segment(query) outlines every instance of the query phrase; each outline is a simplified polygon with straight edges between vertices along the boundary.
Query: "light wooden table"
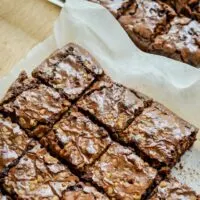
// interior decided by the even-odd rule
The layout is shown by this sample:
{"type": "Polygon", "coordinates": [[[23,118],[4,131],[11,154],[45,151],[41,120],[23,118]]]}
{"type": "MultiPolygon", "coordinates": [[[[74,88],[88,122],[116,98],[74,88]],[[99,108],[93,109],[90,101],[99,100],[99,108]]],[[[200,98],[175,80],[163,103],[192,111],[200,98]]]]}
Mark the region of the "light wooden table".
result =
{"type": "Polygon", "coordinates": [[[59,14],[60,10],[61,9],[51,4],[46,0],[0,0],[0,76],[4,75],[7,72],[21,59],[25,56],[30,49],[38,43],[42,41],[52,33],[52,28],[55,20],[59,14]]]}

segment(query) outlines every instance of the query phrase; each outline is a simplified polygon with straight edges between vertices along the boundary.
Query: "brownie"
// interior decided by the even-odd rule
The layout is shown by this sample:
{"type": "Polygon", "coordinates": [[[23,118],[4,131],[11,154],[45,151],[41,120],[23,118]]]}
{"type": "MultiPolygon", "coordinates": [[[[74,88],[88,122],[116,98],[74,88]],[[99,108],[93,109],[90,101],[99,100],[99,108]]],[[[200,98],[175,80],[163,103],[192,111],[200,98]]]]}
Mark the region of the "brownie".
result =
{"type": "Polygon", "coordinates": [[[174,8],[179,15],[182,14],[190,18],[197,18],[195,19],[200,20],[200,1],[198,0],[161,0],[167,3],[174,8]]]}
{"type": "Polygon", "coordinates": [[[60,163],[57,159],[53,157],[43,148],[35,141],[31,145],[34,147],[26,153],[20,160],[18,164],[10,170],[8,174],[5,178],[3,186],[6,191],[11,195],[15,197],[15,199],[27,199],[31,200],[36,199],[46,199],[57,200],[61,198],[63,193],[69,186],[73,186],[79,182],[79,179],[71,173],[67,167],[60,163]]]}
{"type": "Polygon", "coordinates": [[[194,191],[187,186],[180,183],[175,179],[171,177],[170,177],[163,181],[162,181],[154,191],[151,197],[150,196],[150,200],[164,200],[162,199],[169,200],[198,200],[200,199],[194,191]]]}
{"type": "Polygon", "coordinates": [[[20,129],[20,127],[16,124],[12,123],[10,119],[8,118],[4,118],[1,114],[0,116],[0,177],[4,175],[6,172],[9,166],[10,166],[14,165],[17,160],[20,156],[22,156],[25,151],[30,140],[27,136],[24,131],[20,129]]]}
{"type": "Polygon", "coordinates": [[[111,141],[107,132],[103,128],[98,126],[94,123],[87,117],[85,116],[75,108],[72,108],[69,113],[64,116],[59,122],[55,124],[52,131],[45,137],[41,141],[44,145],[49,147],[51,151],[52,151],[64,159],[73,166],[73,168],[77,169],[81,171],[85,169],[85,167],[91,164],[100,157],[100,156],[105,150],[111,141]]]}
{"type": "Polygon", "coordinates": [[[194,20],[184,17],[176,17],[171,22],[165,33],[156,37],[155,40],[151,46],[151,52],[154,53],[166,56],[174,59],[179,60],[192,65],[198,67],[200,66],[200,23],[194,20]]]}
{"type": "Polygon", "coordinates": [[[54,89],[42,84],[38,84],[37,87],[27,90],[18,95],[17,97],[8,103],[3,105],[3,111],[10,114],[14,115],[14,117],[13,117],[24,129],[31,130],[32,130],[39,127],[38,126],[48,125],[52,125],[55,121],[59,119],[60,115],[68,109],[70,105],[71,104],[56,91],[54,89]]]}
{"type": "Polygon", "coordinates": [[[94,187],[90,186],[87,186],[82,183],[80,183],[76,185],[68,188],[64,193],[62,199],[63,200],[108,200],[108,198],[104,195],[97,191],[94,187]]]}
{"type": "Polygon", "coordinates": [[[102,124],[114,133],[114,132],[123,131],[144,108],[145,107],[150,105],[152,101],[151,99],[143,95],[138,92],[126,88],[121,85],[111,82],[101,81],[92,87],[95,89],[92,89],[77,102],[78,107],[82,110],[95,118],[102,124]]]}
{"type": "Polygon", "coordinates": [[[154,103],[151,107],[145,109],[141,115],[136,118],[133,122],[124,132],[118,133],[120,140],[127,144],[132,145],[137,147],[138,151],[141,155],[144,154],[145,158],[150,161],[152,166],[159,168],[163,166],[173,166],[179,159],[182,154],[188,149],[189,149],[196,139],[196,135],[198,131],[198,129],[182,119],[162,105],[158,103],[154,103]]]}
{"type": "Polygon", "coordinates": [[[119,18],[131,4],[132,4],[133,0],[87,0],[89,1],[100,4],[105,7],[117,18],[119,18]]]}
{"type": "Polygon", "coordinates": [[[52,54],[49,58],[42,62],[32,73],[32,75],[47,84],[51,86],[66,96],[70,100],[75,100],[90,86],[97,76],[103,75],[103,71],[100,67],[96,60],[85,50],[81,47],[77,45],[71,43],[61,48],[63,49],[58,50],[52,54]]]}
{"type": "Polygon", "coordinates": [[[157,170],[151,167],[135,154],[131,149],[124,147],[117,143],[112,143],[108,149],[94,165],[89,168],[87,172],[83,177],[91,181],[100,188],[102,188],[107,195],[111,198],[116,199],[131,199],[136,200],[143,199],[148,193],[148,192],[152,187],[157,178],[157,170]]]}
{"type": "Polygon", "coordinates": [[[38,83],[38,80],[34,78],[30,77],[28,77],[27,73],[24,71],[22,71],[19,75],[17,79],[14,82],[9,88],[3,99],[0,101],[0,105],[4,104],[4,103],[8,102],[13,98],[14,98],[23,92],[23,91],[36,87],[38,83]]]}
{"type": "Polygon", "coordinates": [[[148,48],[156,36],[156,35],[161,34],[164,30],[168,21],[176,15],[174,10],[164,3],[153,1],[155,0],[135,0],[133,4],[127,10],[119,19],[119,21],[130,37],[137,46],[141,49],[148,52],[148,48]]]}

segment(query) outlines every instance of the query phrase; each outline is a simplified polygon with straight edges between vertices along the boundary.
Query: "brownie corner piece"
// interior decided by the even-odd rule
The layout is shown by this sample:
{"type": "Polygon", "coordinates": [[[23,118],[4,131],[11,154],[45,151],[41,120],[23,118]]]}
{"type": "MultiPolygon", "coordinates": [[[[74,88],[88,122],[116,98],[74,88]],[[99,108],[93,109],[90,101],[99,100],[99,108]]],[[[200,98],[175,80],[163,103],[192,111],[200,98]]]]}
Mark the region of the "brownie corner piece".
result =
{"type": "Polygon", "coordinates": [[[182,17],[175,17],[170,23],[167,27],[165,32],[162,34],[157,36],[154,41],[150,47],[150,52],[166,56],[192,65],[198,67],[200,66],[200,22],[190,19],[192,18],[182,17]]]}
{"type": "Polygon", "coordinates": [[[125,131],[118,134],[119,140],[121,140],[125,143],[133,146],[137,148],[139,153],[149,161],[154,167],[158,168],[166,166],[171,167],[175,165],[179,160],[182,154],[192,146],[195,141],[198,130],[197,128],[182,119],[161,104],[154,102],[152,106],[144,110],[142,114],[135,119],[125,131]]]}
{"type": "Polygon", "coordinates": [[[156,36],[157,35],[163,32],[168,21],[176,15],[174,10],[167,5],[167,4],[152,0],[145,0],[147,1],[140,0],[136,0],[119,19],[119,21],[122,26],[126,31],[135,44],[141,49],[145,51],[148,51],[149,47],[153,40],[156,36]]]}
{"type": "Polygon", "coordinates": [[[58,118],[59,120],[60,115],[68,109],[70,105],[70,103],[56,91],[52,88],[42,84],[38,84],[37,87],[32,88],[25,91],[24,91],[11,101],[8,103],[3,105],[3,111],[9,114],[14,115],[15,120],[25,129],[31,131],[40,125],[52,125],[58,118]]]}
{"type": "Polygon", "coordinates": [[[22,71],[17,78],[12,84],[7,91],[4,97],[0,101],[0,105],[1,105],[8,102],[13,98],[14,98],[24,91],[29,89],[32,88],[36,87],[38,83],[38,80],[34,78],[30,77],[28,77],[27,73],[24,71],[22,71]]]}
{"type": "Polygon", "coordinates": [[[183,184],[182,184],[175,179],[170,176],[166,179],[160,182],[160,183],[155,189],[151,195],[149,199],[149,200],[153,200],[172,199],[182,199],[195,200],[199,200],[200,197],[190,188],[187,186],[183,184]]]}
{"type": "Polygon", "coordinates": [[[43,148],[41,146],[38,142],[34,141],[31,144],[33,148],[32,148],[20,159],[18,164],[12,168],[10,170],[4,180],[3,186],[6,191],[16,199],[53,199],[57,200],[61,198],[64,191],[70,186],[76,185],[79,181],[78,177],[74,176],[65,165],[61,164],[57,159],[53,157],[43,148]]]}
{"type": "Polygon", "coordinates": [[[61,120],[55,124],[52,130],[46,137],[42,138],[41,143],[49,148],[53,152],[63,159],[77,170],[81,172],[85,170],[88,165],[90,165],[96,161],[111,143],[111,140],[107,132],[104,128],[100,127],[79,111],[74,106],[67,114],[63,116],[61,120]]]}
{"type": "Polygon", "coordinates": [[[143,199],[148,193],[151,189],[157,177],[157,170],[151,167],[146,163],[139,157],[130,149],[126,147],[124,147],[117,143],[112,143],[110,147],[107,150],[95,164],[89,168],[88,173],[84,174],[84,178],[91,181],[100,188],[102,188],[105,193],[111,198],[118,199],[143,199]]]}
{"type": "Polygon", "coordinates": [[[76,185],[68,188],[64,193],[62,199],[63,200],[80,199],[86,199],[91,200],[95,199],[96,200],[108,200],[107,196],[97,191],[94,187],[89,185],[85,185],[84,183],[80,183],[76,185]]]}
{"type": "Polygon", "coordinates": [[[138,93],[123,86],[113,82],[106,82],[105,84],[100,82],[100,84],[96,83],[93,90],[92,90],[87,94],[82,97],[77,103],[78,107],[85,112],[91,115],[107,128],[113,132],[123,131],[131,122],[138,114],[140,114],[145,107],[150,105],[152,100],[147,97],[145,97],[138,93]]]}
{"type": "Polygon", "coordinates": [[[16,163],[17,160],[23,155],[26,150],[30,140],[23,130],[16,124],[11,122],[12,121],[8,118],[4,118],[1,114],[0,117],[0,177],[5,175],[6,172],[8,168],[16,163]]]}

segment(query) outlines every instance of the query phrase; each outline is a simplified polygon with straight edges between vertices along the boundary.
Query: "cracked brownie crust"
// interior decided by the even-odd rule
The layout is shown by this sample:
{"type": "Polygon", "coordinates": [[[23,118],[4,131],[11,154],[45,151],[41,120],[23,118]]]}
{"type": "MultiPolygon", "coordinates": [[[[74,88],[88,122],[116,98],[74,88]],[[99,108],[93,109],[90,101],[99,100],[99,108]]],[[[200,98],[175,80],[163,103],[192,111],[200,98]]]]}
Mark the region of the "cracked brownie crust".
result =
{"type": "Polygon", "coordinates": [[[10,119],[8,118],[4,118],[1,114],[0,117],[0,177],[6,174],[3,173],[6,173],[8,167],[13,165],[17,160],[20,156],[22,156],[25,151],[30,140],[23,130],[21,130],[19,126],[16,124],[12,123],[10,119]]]}
{"type": "Polygon", "coordinates": [[[188,187],[187,186],[180,183],[175,179],[171,177],[161,182],[158,186],[153,193],[152,197],[150,197],[150,200],[164,200],[162,199],[169,200],[175,199],[178,200],[199,200],[200,198],[200,197],[198,197],[194,191],[193,191],[188,187]]]}
{"type": "Polygon", "coordinates": [[[198,22],[185,17],[175,17],[169,25],[167,31],[162,35],[157,36],[150,49],[152,53],[154,53],[167,56],[171,58],[185,62],[198,67],[200,64],[200,23],[198,23],[198,22]]]}
{"type": "Polygon", "coordinates": [[[114,83],[109,82],[104,84],[100,80],[100,84],[97,83],[93,90],[87,94],[81,99],[77,102],[78,107],[94,116],[98,121],[104,125],[113,132],[123,131],[129,124],[129,123],[133,121],[134,117],[141,113],[142,110],[151,103],[151,99],[147,98],[128,89],[120,85],[114,83]]]}
{"type": "Polygon", "coordinates": [[[84,178],[90,179],[98,186],[104,190],[107,195],[111,198],[118,199],[131,199],[135,200],[142,199],[146,194],[147,189],[151,186],[156,178],[157,172],[156,170],[152,168],[146,163],[132,152],[131,150],[120,145],[116,143],[113,143],[97,162],[90,168],[84,178]]]}
{"type": "Polygon", "coordinates": [[[125,14],[120,17],[119,21],[135,44],[140,48],[145,51],[147,51],[149,46],[155,37],[156,35],[161,34],[164,30],[164,29],[170,18],[172,18],[175,14],[171,8],[165,4],[156,2],[157,1],[149,0],[144,1],[142,0],[136,0],[125,13],[125,14]]]}
{"type": "Polygon", "coordinates": [[[104,195],[97,191],[94,187],[90,186],[87,186],[82,183],[79,183],[79,184],[68,188],[64,193],[62,199],[63,200],[108,200],[108,198],[104,195]]]}
{"type": "Polygon", "coordinates": [[[196,139],[196,135],[199,130],[187,122],[183,120],[162,105],[158,103],[154,103],[151,107],[145,109],[143,113],[135,119],[133,123],[123,132],[119,133],[120,140],[127,144],[133,144],[137,146],[139,153],[144,153],[146,158],[154,160],[152,164],[154,167],[169,166],[173,166],[178,161],[180,157],[185,151],[189,149],[196,139]]]}
{"type": "Polygon", "coordinates": [[[49,87],[42,84],[38,84],[38,86],[32,89],[27,90],[23,92],[12,101],[7,104],[3,105],[4,112],[14,114],[19,124],[25,129],[31,130],[37,127],[38,125],[43,124],[50,125],[54,123],[60,116],[60,115],[68,109],[70,105],[70,103],[65,99],[57,92],[53,89],[49,87]]]}
{"type": "Polygon", "coordinates": [[[63,193],[69,186],[73,186],[78,183],[79,179],[70,172],[67,167],[62,164],[56,159],[49,155],[45,149],[40,146],[37,142],[32,142],[33,148],[27,152],[23,158],[21,158],[18,164],[10,170],[7,177],[5,177],[4,188],[8,193],[12,195],[17,199],[31,199],[29,200],[38,199],[46,199],[57,200],[61,198],[63,193]]]}
{"type": "Polygon", "coordinates": [[[69,162],[74,167],[79,170],[85,170],[86,165],[90,165],[96,161],[105,150],[110,143],[111,142],[110,138],[104,128],[98,126],[92,122],[89,118],[80,113],[76,108],[72,108],[57,124],[55,124],[52,131],[48,134],[46,138],[42,138],[42,142],[44,145],[49,147],[52,151],[56,153],[62,158],[69,162]]]}

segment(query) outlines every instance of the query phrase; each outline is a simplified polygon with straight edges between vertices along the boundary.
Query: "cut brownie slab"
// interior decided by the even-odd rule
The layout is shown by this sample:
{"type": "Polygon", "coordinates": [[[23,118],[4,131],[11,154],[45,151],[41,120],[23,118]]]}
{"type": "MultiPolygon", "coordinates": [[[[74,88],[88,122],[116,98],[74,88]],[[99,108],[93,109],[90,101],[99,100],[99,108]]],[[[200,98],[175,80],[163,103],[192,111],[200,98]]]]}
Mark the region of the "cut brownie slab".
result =
{"type": "Polygon", "coordinates": [[[132,4],[133,0],[87,0],[89,1],[100,4],[105,7],[117,18],[119,18],[131,4],[132,4]]]}
{"type": "Polygon", "coordinates": [[[171,18],[175,16],[175,11],[166,4],[157,2],[153,0],[136,0],[125,13],[119,19],[119,21],[135,44],[141,49],[145,51],[147,51],[149,46],[153,40],[158,34],[162,33],[165,28],[166,25],[171,18]]]}
{"type": "Polygon", "coordinates": [[[65,95],[68,99],[73,100],[77,98],[82,94],[85,89],[87,89],[94,80],[97,75],[102,75],[103,71],[93,57],[85,50],[78,46],[73,44],[70,44],[55,52],[47,59],[32,72],[33,76],[41,80],[47,84],[53,87],[65,95]]]}
{"type": "Polygon", "coordinates": [[[20,160],[18,164],[9,171],[8,176],[6,176],[3,185],[5,190],[11,195],[15,197],[15,199],[31,199],[29,200],[38,199],[46,199],[57,200],[61,198],[64,191],[70,186],[72,186],[78,183],[79,179],[70,172],[67,167],[63,165],[56,159],[48,154],[46,150],[40,146],[35,140],[32,144],[33,148],[26,153],[20,160]]]}
{"type": "Polygon", "coordinates": [[[151,163],[154,167],[169,166],[173,166],[179,159],[182,154],[193,144],[196,139],[196,135],[198,131],[196,128],[180,118],[165,107],[158,103],[154,103],[152,106],[144,110],[144,112],[134,120],[134,121],[124,132],[118,133],[119,139],[127,144],[131,144],[135,145],[138,149],[140,154],[146,157],[151,163]]]}
{"type": "Polygon", "coordinates": [[[70,103],[57,92],[52,88],[49,87],[42,84],[38,84],[37,87],[24,91],[15,98],[10,102],[6,104],[3,105],[3,111],[10,114],[13,114],[16,119],[17,122],[25,129],[32,130],[36,128],[40,125],[52,125],[55,121],[59,119],[60,115],[68,109],[70,105],[70,103]]]}
{"type": "Polygon", "coordinates": [[[43,137],[41,141],[44,145],[49,147],[53,152],[58,154],[62,158],[66,160],[69,163],[75,168],[81,171],[85,169],[85,166],[92,164],[95,160],[99,158],[100,156],[105,150],[111,141],[109,137],[107,132],[101,127],[100,127],[95,124],[88,118],[81,113],[75,108],[72,108],[69,113],[64,116],[58,123],[54,125],[53,130],[46,136],[48,137],[43,137]]]}
{"type": "Polygon", "coordinates": [[[80,99],[77,104],[79,108],[85,111],[94,117],[100,122],[113,132],[123,131],[144,108],[145,107],[151,104],[151,99],[141,94],[134,91],[128,89],[118,84],[111,82],[107,82],[101,81],[93,86],[93,89],[80,99]]]}
{"type": "Polygon", "coordinates": [[[180,183],[175,179],[170,177],[160,183],[156,189],[154,191],[151,197],[150,196],[150,200],[198,200],[200,199],[194,191],[187,186],[180,183]]]}
{"type": "Polygon", "coordinates": [[[6,173],[8,167],[14,165],[17,160],[20,156],[22,156],[26,149],[28,144],[30,141],[24,131],[20,129],[20,127],[16,124],[12,123],[10,119],[8,118],[4,118],[4,117],[0,115],[0,177],[4,175],[4,173],[6,173]]]}
{"type": "Polygon", "coordinates": [[[154,181],[156,181],[157,171],[151,167],[140,158],[134,154],[131,150],[116,143],[113,143],[108,149],[94,165],[88,169],[87,173],[84,178],[91,180],[94,184],[103,189],[107,195],[111,198],[118,199],[130,199],[137,200],[141,199],[148,194],[148,190],[152,187],[154,181]]]}
{"type": "Polygon", "coordinates": [[[94,187],[90,186],[87,186],[82,183],[80,183],[76,185],[68,188],[64,193],[62,199],[63,200],[108,200],[108,198],[104,195],[97,191],[94,187]]]}
{"type": "Polygon", "coordinates": [[[194,20],[184,17],[175,17],[171,22],[168,27],[166,33],[163,34],[156,37],[154,42],[150,48],[152,53],[154,53],[162,55],[182,61],[198,67],[199,65],[200,67],[200,23],[194,20]]]}

